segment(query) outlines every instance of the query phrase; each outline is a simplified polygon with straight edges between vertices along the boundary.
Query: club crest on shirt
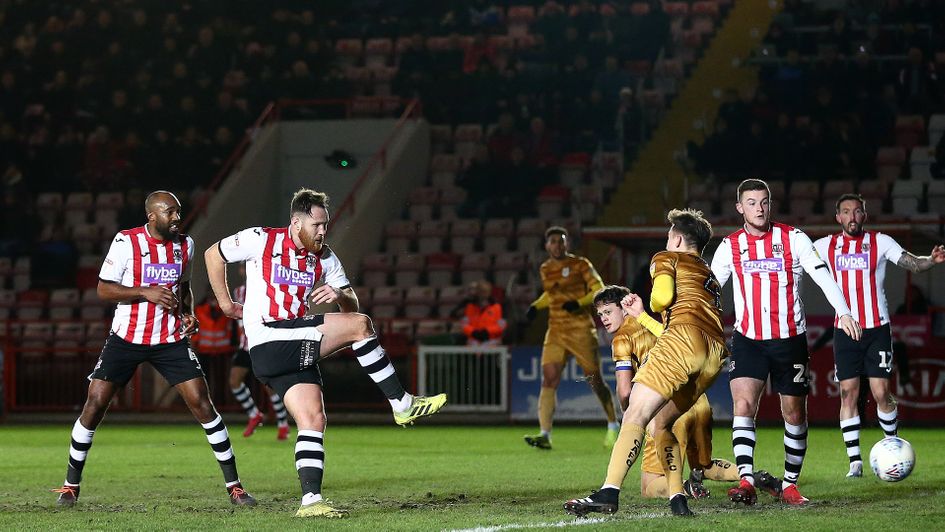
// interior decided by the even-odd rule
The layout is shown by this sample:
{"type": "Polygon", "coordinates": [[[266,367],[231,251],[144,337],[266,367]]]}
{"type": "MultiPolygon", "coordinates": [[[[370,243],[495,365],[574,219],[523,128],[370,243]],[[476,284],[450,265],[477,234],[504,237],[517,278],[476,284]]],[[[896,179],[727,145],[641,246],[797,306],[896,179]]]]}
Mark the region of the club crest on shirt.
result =
{"type": "Polygon", "coordinates": [[[781,244],[773,244],[772,247],[772,253],[776,255],[783,255],[784,249],[783,245],[781,244]]]}
{"type": "Polygon", "coordinates": [[[317,257],[309,255],[306,259],[306,263],[309,269],[310,268],[315,268],[317,257]]]}
{"type": "Polygon", "coordinates": [[[174,259],[177,262],[181,262],[183,259],[182,250],[178,249],[174,249],[173,251],[174,259]]]}
{"type": "Polygon", "coordinates": [[[568,267],[564,267],[561,271],[562,278],[563,277],[568,277],[570,272],[570,268],[568,267]]]}
{"type": "Polygon", "coordinates": [[[869,252],[871,248],[871,244],[867,243],[863,243],[862,246],[862,250],[867,253],[869,252]]]}

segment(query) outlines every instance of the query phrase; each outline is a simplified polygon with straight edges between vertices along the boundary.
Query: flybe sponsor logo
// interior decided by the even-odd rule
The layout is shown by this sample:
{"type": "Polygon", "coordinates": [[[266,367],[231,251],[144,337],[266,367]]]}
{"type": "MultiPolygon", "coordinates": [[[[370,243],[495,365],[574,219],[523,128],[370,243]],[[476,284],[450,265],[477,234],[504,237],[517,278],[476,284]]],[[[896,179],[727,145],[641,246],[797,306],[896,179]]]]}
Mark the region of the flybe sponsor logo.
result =
{"type": "Polygon", "coordinates": [[[179,280],[181,272],[181,264],[173,263],[151,263],[144,266],[142,282],[145,284],[171,284],[175,283],[179,280]]]}
{"type": "Polygon", "coordinates": [[[835,263],[835,271],[866,270],[869,268],[869,256],[865,253],[855,253],[851,254],[843,254],[836,256],[835,263]]]}
{"type": "Polygon", "coordinates": [[[743,262],[743,271],[746,273],[756,273],[779,272],[784,271],[784,258],[765,258],[763,259],[747,260],[743,262]]]}
{"type": "Polygon", "coordinates": [[[278,284],[309,287],[313,285],[315,280],[314,273],[292,269],[281,265],[276,265],[273,271],[273,282],[278,284]]]}

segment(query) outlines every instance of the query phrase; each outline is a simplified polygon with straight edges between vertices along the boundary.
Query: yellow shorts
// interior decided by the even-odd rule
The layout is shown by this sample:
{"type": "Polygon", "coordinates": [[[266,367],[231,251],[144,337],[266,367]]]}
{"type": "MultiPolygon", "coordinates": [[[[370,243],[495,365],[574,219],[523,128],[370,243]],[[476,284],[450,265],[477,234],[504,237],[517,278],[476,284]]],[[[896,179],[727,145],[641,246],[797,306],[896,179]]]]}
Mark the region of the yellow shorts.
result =
{"type": "Polygon", "coordinates": [[[721,370],[723,362],[729,355],[723,340],[710,335],[697,327],[689,325],[677,325],[669,328],[660,336],[655,345],[648,353],[648,360],[635,375],[633,383],[641,383],[661,394],[665,399],[672,400],[680,412],[687,412],[711,385],[715,380],[721,370]]]}
{"type": "MultiPolygon", "coordinates": [[[[711,407],[706,396],[702,395],[696,402],[691,409],[684,413],[673,425],[673,432],[680,444],[680,453],[689,464],[690,468],[695,467],[707,467],[712,462],[712,416],[711,407]]],[[[644,447],[643,454],[642,472],[663,475],[662,464],[657,451],[654,439],[648,434],[644,447]]]]}
{"type": "Polygon", "coordinates": [[[585,374],[600,372],[600,357],[598,349],[598,339],[594,328],[579,328],[560,331],[549,328],[546,333],[542,351],[541,364],[557,364],[564,365],[567,361],[568,354],[573,355],[585,374]]]}

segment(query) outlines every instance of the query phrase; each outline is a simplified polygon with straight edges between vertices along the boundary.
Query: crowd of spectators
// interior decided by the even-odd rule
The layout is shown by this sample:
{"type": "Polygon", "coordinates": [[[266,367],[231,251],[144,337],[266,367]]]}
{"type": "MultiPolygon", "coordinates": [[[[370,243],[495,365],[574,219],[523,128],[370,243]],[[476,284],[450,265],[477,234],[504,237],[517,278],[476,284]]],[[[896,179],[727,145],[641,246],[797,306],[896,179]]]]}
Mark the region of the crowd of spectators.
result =
{"type": "Polygon", "coordinates": [[[752,95],[739,94],[734,88],[725,91],[718,115],[701,146],[690,143],[688,152],[697,172],[715,177],[718,181],[737,181],[749,176],[761,176],[786,182],[809,180],[823,182],[834,179],[865,180],[876,178],[874,161],[879,147],[894,145],[896,117],[902,115],[921,115],[928,124],[929,115],[945,110],[945,74],[941,55],[945,50],[945,3],[930,1],[861,1],[844,2],[843,11],[828,11],[812,2],[787,1],[783,13],[773,23],[756,60],[760,68],[758,86],[752,95]]]}
{"type": "MultiPolygon", "coordinates": [[[[184,203],[207,185],[268,101],[281,98],[344,98],[375,93],[375,85],[353,82],[346,69],[363,66],[363,56],[352,64],[335,51],[338,39],[390,38],[411,43],[395,51],[385,64],[397,70],[390,87],[394,95],[421,98],[425,115],[433,123],[501,123],[483,163],[509,174],[519,164],[545,179],[557,153],[625,142],[634,147],[644,136],[639,96],[649,68],[670,40],[670,21],[658,0],[647,0],[648,13],[630,12],[630,2],[466,0],[455,2],[356,0],[312,3],[295,0],[269,2],[209,0],[174,2],[79,0],[71,2],[0,1],[0,175],[7,209],[0,234],[4,251],[12,238],[27,243],[40,236],[23,230],[38,218],[33,202],[40,192],[103,191],[164,188],[180,192],[184,203]],[[518,33],[512,47],[498,47],[493,37],[511,35],[507,11],[511,5],[534,6],[537,17],[518,33]],[[444,37],[450,45],[431,50],[429,37],[444,37]]],[[[512,191],[516,198],[532,191],[534,183],[512,191]]],[[[504,204],[474,208],[486,211],[515,203],[507,197],[504,204]]]]}

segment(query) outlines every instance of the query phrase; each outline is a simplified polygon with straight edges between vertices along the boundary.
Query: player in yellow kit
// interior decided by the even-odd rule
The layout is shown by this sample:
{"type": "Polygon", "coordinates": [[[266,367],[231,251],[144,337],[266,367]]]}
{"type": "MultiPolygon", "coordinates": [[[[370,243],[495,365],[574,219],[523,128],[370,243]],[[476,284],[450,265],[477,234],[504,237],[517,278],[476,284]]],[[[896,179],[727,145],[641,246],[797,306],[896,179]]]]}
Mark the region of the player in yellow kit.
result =
{"type": "Polygon", "coordinates": [[[568,253],[568,233],[564,227],[552,226],[545,231],[545,248],[550,258],[539,267],[544,292],[530,306],[526,315],[532,320],[540,309],[549,309],[548,327],[544,341],[541,360],[543,376],[539,398],[540,434],[525,436],[526,443],[540,449],[551,449],[551,430],[556,401],[556,393],[567,358],[571,354],[581,367],[589,384],[601,403],[608,421],[608,430],[603,444],[610,447],[616,439],[619,427],[610,389],[602,378],[596,328],[587,307],[591,305],[594,295],[604,284],[588,259],[568,253]]]}
{"type": "MultiPolygon", "coordinates": [[[[622,407],[626,410],[633,378],[639,368],[646,360],[647,354],[656,342],[657,336],[645,328],[635,319],[626,319],[628,314],[621,306],[621,302],[631,291],[623,286],[606,286],[595,295],[594,304],[601,321],[607,331],[612,334],[612,349],[617,382],[617,394],[622,407]]],[[[691,470],[690,477],[683,485],[686,494],[694,498],[708,497],[709,491],[702,485],[703,479],[719,481],[739,481],[736,466],[728,460],[712,458],[712,411],[705,394],[693,406],[674,423],[672,430],[680,444],[682,455],[687,457],[691,470]]],[[[667,483],[651,436],[644,445],[641,478],[641,495],[650,498],[667,496],[667,483]]],[[[761,471],[756,474],[760,483],[769,483],[767,473],[761,471]]]]}
{"type": "Polygon", "coordinates": [[[635,376],[618,438],[613,449],[605,481],[601,489],[584,498],[568,500],[564,505],[565,510],[577,516],[591,512],[614,513],[618,508],[620,488],[629,469],[638,458],[643,446],[645,428],[652,422],[653,438],[667,483],[671,512],[676,515],[691,515],[683,487],[680,445],[671,428],[682,414],[691,408],[714,381],[729,354],[723,339],[720,302],[720,286],[700,253],[712,235],[711,225],[699,211],[674,209],[666,216],[672,225],[668,232],[666,250],[653,256],[649,270],[654,283],[649,307],[664,314],[662,324],[642,311],[642,301],[633,293],[620,302],[626,313],[659,337],[635,376]]]}

